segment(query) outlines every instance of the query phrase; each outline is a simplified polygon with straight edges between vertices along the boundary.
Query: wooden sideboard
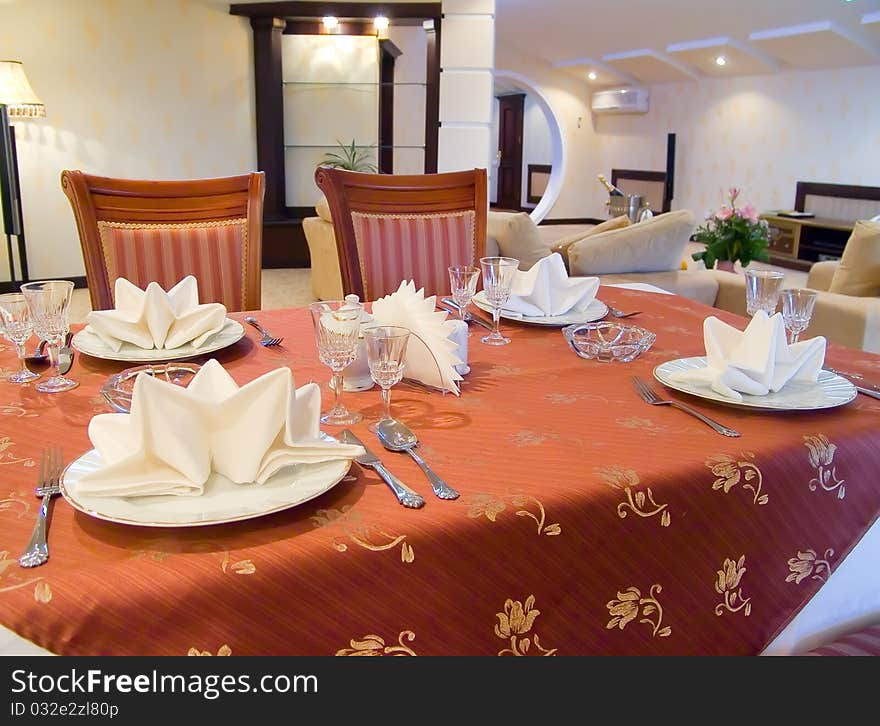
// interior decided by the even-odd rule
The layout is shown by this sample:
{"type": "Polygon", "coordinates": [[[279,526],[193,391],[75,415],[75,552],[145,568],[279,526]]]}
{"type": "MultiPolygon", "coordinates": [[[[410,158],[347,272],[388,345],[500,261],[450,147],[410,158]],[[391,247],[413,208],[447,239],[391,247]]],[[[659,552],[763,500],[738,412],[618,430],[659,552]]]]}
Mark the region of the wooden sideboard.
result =
{"type": "Polygon", "coordinates": [[[770,230],[770,240],[769,249],[772,264],[794,269],[808,270],[815,262],[830,259],[839,259],[853,228],[853,222],[816,217],[796,218],[763,213],[760,217],[768,222],[770,230]]]}

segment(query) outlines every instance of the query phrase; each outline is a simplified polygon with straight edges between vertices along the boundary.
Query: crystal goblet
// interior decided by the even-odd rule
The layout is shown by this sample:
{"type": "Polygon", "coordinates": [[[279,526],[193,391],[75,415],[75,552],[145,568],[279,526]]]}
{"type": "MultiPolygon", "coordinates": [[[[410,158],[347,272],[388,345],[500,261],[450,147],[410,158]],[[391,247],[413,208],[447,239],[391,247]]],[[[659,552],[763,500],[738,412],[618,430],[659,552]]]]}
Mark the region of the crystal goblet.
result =
{"type": "Polygon", "coordinates": [[[74,285],[72,281],[57,280],[30,282],[22,285],[21,290],[27,301],[36,334],[46,341],[50,359],[52,375],[46,380],[34,385],[37,391],[49,393],[56,393],[72,389],[78,386],[78,382],[65,377],[59,371],[59,353],[69,330],[69,309],[74,285]]]}
{"type": "Polygon", "coordinates": [[[492,306],[493,324],[493,329],[490,334],[481,338],[481,342],[489,345],[498,346],[509,344],[510,339],[503,336],[500,331],[500,315],[502,307],[510,297],[512,285],[519,265],[519,260],[507,257],[486,257],[480,259],[483,287],[487,302],[492,306]]]}
{"type": "Polygon", "coordinates": [[[381,421],[394,421],[391,411],[391,388],[402,379],[405,366],[405,358],[410,332],[407,328],[396,326],[379,326],[367,328],[364,332],[369,366],[372,379],[381,387],[383,404],[383,417],[369,425],[369,430],[375,433],[381,421]]]}
{"type": "Polygon", "coordinates": [[[787,289],[782,292],[783,312],[783,321],[790,335],[789,343],[793,344],[797,342],[800,334],[806,330],[809,325],[817,299],[817,292],[804,289],[787,289]]]}
{"type": "Polygon", "coordinates": [[[32,372],[27,367],[25,361],[25,344],[32,334],[33,330],[33,323],[27,301],[22,293],[5,293],[0,296],[0,320],[2,320],[3,334],[9,341],[15,344],[20,362],[20,367],[18,371],[8,376],[7,380],[13,383],[25,383],[40,377],[39,373],[32,372]]]}
{"type": "Polygon", "coordinates": [[[342,403],[343,381],[343,370],[355,360],[359,338],[361,319],[363,304],[341,300],[312,303],[309,307],[315,331],[316,344],[320,361],[331,369],[332,375],[331,387],[334,392],[334,404],[330,410],[322,414],[320,422],[330,425],[349,425],[362,421],[362,415],[348,410],[342,403]]]}
{"type": "Polygon", "coordinates": [[[476,288],[480,273],[480,269],[470,265],[455,265],[448,268],[452,297],[458,308],[460,321],[466,321],[467,308],[476,292],[476,288]]]}
{"type": "Polygon", "coordinates": [[[751,317],[759,310],[764,310],[769,317],[775,314],[784,277],[784,273],[778,271],[761,269],[761,270],[745,270],[746,290],[746,304],[747,312],[751,317]]]}

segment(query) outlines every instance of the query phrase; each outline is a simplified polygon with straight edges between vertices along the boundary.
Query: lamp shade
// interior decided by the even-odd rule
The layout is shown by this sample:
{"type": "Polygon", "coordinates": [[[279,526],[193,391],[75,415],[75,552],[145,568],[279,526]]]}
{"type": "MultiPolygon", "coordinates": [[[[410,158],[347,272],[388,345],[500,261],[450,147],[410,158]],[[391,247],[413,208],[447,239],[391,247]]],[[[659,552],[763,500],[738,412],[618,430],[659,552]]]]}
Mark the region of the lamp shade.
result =
{"type": "Polygon", "coordinates": [[[45,108],[31,87],[20,61],[8,60],[0,60],[0,104],[6,105],[9,118],[33,118],[46,116],[45,108]]]}

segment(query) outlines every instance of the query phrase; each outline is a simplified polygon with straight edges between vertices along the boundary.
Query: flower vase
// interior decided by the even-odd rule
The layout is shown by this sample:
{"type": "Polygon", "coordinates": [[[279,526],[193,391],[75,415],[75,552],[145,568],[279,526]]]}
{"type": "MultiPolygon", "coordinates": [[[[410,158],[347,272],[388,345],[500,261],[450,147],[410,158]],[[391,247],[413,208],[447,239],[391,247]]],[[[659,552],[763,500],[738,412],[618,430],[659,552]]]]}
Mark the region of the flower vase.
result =
{"type": "Polygon", "coordinates": [[[717,260],[716,265],[716,269],[726,271],[731,273],[735,272],[735,263],[730,260],[717,260]]]}

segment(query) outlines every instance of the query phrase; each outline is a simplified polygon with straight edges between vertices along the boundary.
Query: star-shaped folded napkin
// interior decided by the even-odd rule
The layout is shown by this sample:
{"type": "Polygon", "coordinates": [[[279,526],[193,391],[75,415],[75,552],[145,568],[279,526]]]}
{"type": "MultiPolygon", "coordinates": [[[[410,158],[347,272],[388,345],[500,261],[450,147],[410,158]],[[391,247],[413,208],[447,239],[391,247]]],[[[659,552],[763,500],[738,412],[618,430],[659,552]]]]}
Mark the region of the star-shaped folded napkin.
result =
{"type": "Polygon", "coordinates": [[[404,376],[418,380],[423,383],[459,394],[458,381],[463,380],[456,367],[464,362],[456,355],[458,343],[449,337],[456,333],[456,326],[446,312],[436,311],[436,295],[425,298],[423,289],[416,290],[414,281],[403,281],[397,291],[374,302],[372,306],[373,322],[378,325],[388,325],[408,328],[411,332],[407,346],[404,376]]]}
{"type": "Polygon", "coordinates": [[[778,391],[789,381],[816,382],[824,361],[826,341],[823,336],[788,345],[782,315],[777,313],[770,317],[763,311],[757,311],[743,332],[712,316],[704,319],[704,340],[707,358],[707,368],[682,372],[675,375],[676,380],[708,383],[718,394],[740,402],[743,394],[759,396],[778,391]]]}
{"type": "Polygon", "coordinates": [[[504,312],[534,317],[563,315],[572,312],[580,312],[586,309],[595,298],[599,287],[599,279],[595,277],[584,277],[572,278],[568,276],[562,256],[558,253],[554,253],[536,262],[527,272],[517,271],[512,287],[510,298],[504,306],[504,312]]]}
{"type": "Polygon", "coordinates": [[[200,495],[213,471],[238,484],[263,483],[284,466],[353,458],[363,453],[363,448],[319,439],[320,389],[314,382],[296,389],[289,368],[278,368],[240,387],[214,358],[204,365],[185,389],[148,375],[139,375],[135,383],[130,414],[104,414],[93,417],[88,434],[105,465],[80,479],[79,492],[95,496],[200,495]]]}
{"type": "Polygon", "coordinates": [[[87,317],[88,328],[117,353],[125,342],[145,349],[175,348],[190,343],[196,348],[200,347],[213,335],[221,330],[226,320],[226,307],[219,303],[199,304],[197,279],[188,275],[167,292],[157,282],[151,282],[144,291],[124,278],[117,278],[115,285],[115,309],[90,312],[87,317]]]}

